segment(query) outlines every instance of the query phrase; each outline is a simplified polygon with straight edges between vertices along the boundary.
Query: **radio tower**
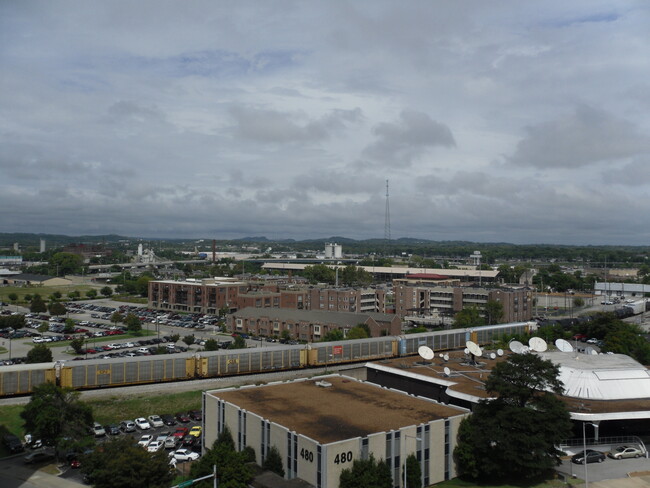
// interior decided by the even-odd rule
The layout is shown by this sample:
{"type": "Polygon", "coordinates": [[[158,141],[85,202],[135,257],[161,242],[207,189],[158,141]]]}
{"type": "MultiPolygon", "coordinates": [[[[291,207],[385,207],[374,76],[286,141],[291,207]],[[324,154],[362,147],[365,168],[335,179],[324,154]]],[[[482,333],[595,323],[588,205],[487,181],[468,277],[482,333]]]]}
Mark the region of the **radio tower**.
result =
{"type": "Polygon", "coordinates": [[[385,218],[384,241],[386,256],[389,252],[389,247],[391,238],[390,223],[390,217],[389,194],[389,181],[387,178],[386,183],[386,195],[385,218]]]}

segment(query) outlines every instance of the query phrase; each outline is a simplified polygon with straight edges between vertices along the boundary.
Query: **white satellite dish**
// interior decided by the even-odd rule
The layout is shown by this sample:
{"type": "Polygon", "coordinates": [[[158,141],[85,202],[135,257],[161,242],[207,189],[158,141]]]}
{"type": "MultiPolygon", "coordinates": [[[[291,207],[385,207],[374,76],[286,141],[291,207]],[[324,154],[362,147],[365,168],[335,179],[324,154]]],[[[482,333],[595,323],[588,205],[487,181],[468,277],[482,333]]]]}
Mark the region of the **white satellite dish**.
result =
{"type": "Polygon", "coordinates": [[[444,375],[448,377],[451,375],[451,372],[449,368],[448,367],[444,367],[443,372],[444,370],[444,375]]]}
{"type": "Polygon", "coordinates": [[[469,349],[467,348],[464,349],[464,354],[467,355],[470,353],[469,349]]]}
{"type": "Polygon", "coordinates": [[[595,349],[591,347],[587,347],[584,352],[588,355],[597,355],[598,353],[595,349]]]}
{"type": "Polygon", "coordinates": [[[562,352],[569,352],[567,353],[573,352],[573,346],[567,341],[563,339],[557,339],[555,342],[555,346],[562,352]]]}
{"type": "Polygon", "coordinates": [[[523,345],[520,352],[522,354],[526,354],[530,353],[531,349],[530,350],[529,346],[523,345]]]}
{"type": "Polygon", "coordinates": [[[469,353],[475,356],[476,357],[481,357],[482,355],[482,351],[480,347],[475,343],[472,341],[467,341],[466,344],[466,348],[468,349],[469,353]]]}
{"type": "Polygon", "coordinates": [[[443,353],[440,353],[439,356],[441,358],[445,357],[444,356],[443,353]]]}
{"type": "Polygon", "coordinates": [[[496,355],[493,351],[491,354],[490,352],[490,359],[494,360],[495,358],[496,360],[496,355]]]}
{"type": "Polygon", "coordinates": [[[545,340],[539,337],[532,337],[529,341],[529,347],[532,351],[539,352],[544,352],[547,350],[548,346],[545,340]]]}
{"type": "Polygon", "coordinates": [[[504,353],[504,351],[503,350],[499,348],[497,351],[497,355],[500,357],[502,357],[504,353]]]}
{"type": "Polygon", "coordinates": [[[446,353],[443,357],[443,358],[445,362],[449,361],[449,355],[447,354],[446,353]]]}
{"type": "Polygon", "coordinates": [[[511,341],[509,345],[510,349],[513,353],[521,353],[524,346],[521,342],[514,340],[512,341],[511,341]]]}
{"type": "Polygon", "coordinates": [[[427,346],[420,346],[418,350],[418,354],[425,360],[429,360],[433,359],[435,355],[432,349],[427,346]]]}

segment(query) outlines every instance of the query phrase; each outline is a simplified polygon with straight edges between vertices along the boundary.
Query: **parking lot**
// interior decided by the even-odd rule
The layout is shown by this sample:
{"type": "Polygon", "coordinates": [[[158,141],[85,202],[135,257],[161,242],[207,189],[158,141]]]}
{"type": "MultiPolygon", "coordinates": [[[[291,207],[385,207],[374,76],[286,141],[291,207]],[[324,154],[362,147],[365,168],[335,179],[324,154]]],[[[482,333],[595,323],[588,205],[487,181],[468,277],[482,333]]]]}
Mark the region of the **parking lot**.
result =
{"type": "MultiPolygon", "coordinates": [[[[619,460],[615,460],[608,458],[601,463],[591,463],[587,464],[587,476],[589,482],[594,482],[613,479],[626,478],[631,473],[646,472],[650,470],[650,459],[646,458],[634,458],[619,460]]],[[[574,477],[585,480],[585,465],[572,463],[569,459],[565,459],[562,463],[556,470],[569,478],[574,477]]]]}

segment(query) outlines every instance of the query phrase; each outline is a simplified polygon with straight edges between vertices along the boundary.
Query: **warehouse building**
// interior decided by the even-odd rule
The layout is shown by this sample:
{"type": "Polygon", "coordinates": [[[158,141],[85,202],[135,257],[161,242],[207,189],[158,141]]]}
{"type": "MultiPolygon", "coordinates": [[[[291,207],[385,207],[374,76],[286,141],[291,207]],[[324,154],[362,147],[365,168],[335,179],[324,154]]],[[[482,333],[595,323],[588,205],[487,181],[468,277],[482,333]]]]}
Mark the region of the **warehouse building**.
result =
{"type": "Polygon", "coordinates": [[[333,375],[312,379],[306,379],[260,386],[251,386],[203,392],[205,430],[204,447],[210,447],[226,425],[231,430],[237,449],[241,450],[248,446],[254,448],[258,464],[262,464],[271,447],[275,446],[280,452],[287,479],[300,478],[318,488],[338,488],[340,473],[357,459],[368,459],[371,455],[378,460],[386,460],[390,466],[395,487],[403,487],[403,468],[407,455],[414,454],[420,463],[423,486],[456,477],[453,453],[460,421],[468,412],[462,409],[442,405],[426,399],[414,397],[399,391],[386,389],[344,376],[333,375]]]}

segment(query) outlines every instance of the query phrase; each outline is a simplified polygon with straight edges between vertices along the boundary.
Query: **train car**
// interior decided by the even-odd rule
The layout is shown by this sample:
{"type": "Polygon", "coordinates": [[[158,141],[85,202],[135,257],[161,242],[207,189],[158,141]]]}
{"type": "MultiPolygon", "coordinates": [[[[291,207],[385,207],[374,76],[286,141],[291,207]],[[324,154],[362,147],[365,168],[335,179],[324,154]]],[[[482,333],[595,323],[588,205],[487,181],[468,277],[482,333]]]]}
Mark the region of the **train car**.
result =
{"type": "Polygon", "coordinates": [[[356,340],[318,343],[313,343],[307,346],[308,360],[309,366],[326,366],[329,364],[336,364],[359,361],[383,359],[396,356],[398,352],[398,340],[394,337],[387,336],[385,337],[360,339],[356,340]]]}
{"type": "Polygon", "coordinates": [[[196,358],[193,354],[185,353],[182,354],[86,360],[67,363],[62,366],[60,374],[60,386],[81,389],[140,384],[191,379],[195,377],[196,363],[196,358]]]}
{"type": "Polygon", "coordinates": [[[214,351],[203,351],[198,354],[196,377],[212,377],[293,369],[297,369],[307,365],[305,346],[288,345],[280,346],[214,351]]]}
{"type": "Polygon", "coordinates": [[[7,396],[28,394],[32,393],[34,388],[48,382],[52,383],[56,383],[56,373],[55,362],[47,363],[25,364],[3,366],[0,369],[0,396],[7,396]]]}

